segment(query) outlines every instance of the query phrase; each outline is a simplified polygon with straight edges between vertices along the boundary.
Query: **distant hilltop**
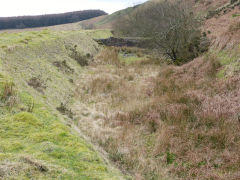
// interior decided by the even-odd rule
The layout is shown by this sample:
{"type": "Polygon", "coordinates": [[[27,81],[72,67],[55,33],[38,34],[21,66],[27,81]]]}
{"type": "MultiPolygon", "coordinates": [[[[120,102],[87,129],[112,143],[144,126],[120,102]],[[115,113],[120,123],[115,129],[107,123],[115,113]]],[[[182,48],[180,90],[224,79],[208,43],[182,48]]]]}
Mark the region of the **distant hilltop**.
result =
{"type": "Polygon", "coordinates": [[[40,15],[34,16],[28,16],[8,17],[0,17],[0,29],[22,29],[27,28],[42,27],[56,25],[71,23],[72,23],[100,16],[105,15],[107,15],[107,13],[101,10],[85,10],[83,11],[78,11],[65,13],[57,14],[40,15]]]}

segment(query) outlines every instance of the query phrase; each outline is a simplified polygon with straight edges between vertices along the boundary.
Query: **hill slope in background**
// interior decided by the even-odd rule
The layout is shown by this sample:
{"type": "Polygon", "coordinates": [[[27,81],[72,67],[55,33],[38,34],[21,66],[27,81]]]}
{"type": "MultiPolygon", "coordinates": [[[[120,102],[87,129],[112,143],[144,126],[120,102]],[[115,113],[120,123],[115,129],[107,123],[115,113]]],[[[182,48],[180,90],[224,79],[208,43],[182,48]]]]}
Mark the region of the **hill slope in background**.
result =
{"type": "Polygon", "coordinates": [[[99,10],[83,10],[85,11],[67,12],[69,13],[55,14],[44,15],[34,16],[29,16],[9,17],[0,17],[0,29],[20,29],[27,28],[40,27],[56,25],[63,24],[72,23],[92,18],[104,15],[106,15],[107,14],[103,11],[99,10]]]}
{"type": "Polygon", "coordinates": [[[129,14],[140,5],[136,5],[138,6],[131,7],[121,10],[109,15],[103,16],[100,18],[95,18],[81,22],[80,23],[84,29],[90,29],[88,28],[95,29],[111,29],[112,23],[113,23],[123,16],[129,14]]]}

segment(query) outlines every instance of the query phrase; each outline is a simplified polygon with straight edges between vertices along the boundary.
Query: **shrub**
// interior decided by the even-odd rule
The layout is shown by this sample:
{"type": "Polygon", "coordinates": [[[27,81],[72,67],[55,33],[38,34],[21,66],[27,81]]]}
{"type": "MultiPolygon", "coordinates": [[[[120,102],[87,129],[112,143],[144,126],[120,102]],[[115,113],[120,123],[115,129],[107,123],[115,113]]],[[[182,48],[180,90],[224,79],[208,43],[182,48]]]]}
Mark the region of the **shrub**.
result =
{"type": "Polygon", "coordinates": [[[70,50],[69,57],[70,57],[78,62],[78,64],[80,64],[82,66],[87,66],[89,65],[88,58],[89,60],[89,56],[85,55],[84,55],[77,50],[77,45],[74,45],[74,47],[70,47],[69,50],[70,50]]]}
{"type": "Polygon", "coordinates": [[[72,110],[67,108],[67,104],[65,103],[61,103],[59,107],[57,107],[57,110],[64,115],[67,115],[71,120],[73,117],[73,112],[71,111],[72,110]]]}
{"type": "Polygon", "coordinates": [[[71,95],[67,95],[69,96],[65,97],[65,102],[61,102],[60,107],[59,105],[56,109],[61,113],[64,115],[68,116],[71,120],[72,119],[74,114],[73,113],[71,109],[69,108],[68,107],[69,104],[72,99],[73,96],[71,95]]]}
{"type": "Polygon", "coordinates": [[[55,66],[60,70],[66,73],[72,73],[70,74],[74,73],[74,69],[70,67],[66,61],[67,60],[62,60],[64,61],[57,61],[53,62],[54,67],[55,66]]]}

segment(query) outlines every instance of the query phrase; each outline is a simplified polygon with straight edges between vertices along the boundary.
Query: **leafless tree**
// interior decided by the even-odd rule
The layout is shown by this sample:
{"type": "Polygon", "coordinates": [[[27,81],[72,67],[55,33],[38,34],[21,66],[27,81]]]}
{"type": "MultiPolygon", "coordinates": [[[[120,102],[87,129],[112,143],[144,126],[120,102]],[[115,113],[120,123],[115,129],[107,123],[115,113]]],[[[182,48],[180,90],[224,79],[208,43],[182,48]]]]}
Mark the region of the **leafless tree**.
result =
{"type": "Polygon", "coordinates": [[[132,13],[122,18],[117,22],[113,26],[114,31],[118,34],[127,36],[138,37],[142,37],[146,39],[149,43],[148,45],[157,49],[158,51],[174,61],[174,62],[178,60],[186,61],[195,57],[199,51],[199,47],[201,35],[199,28],[199,21],[195,18],[193,13],[188,5],[184,4],[183,1],[174,1],[166,0],[162,2],[150,2],[138,8],[132,13]]]}

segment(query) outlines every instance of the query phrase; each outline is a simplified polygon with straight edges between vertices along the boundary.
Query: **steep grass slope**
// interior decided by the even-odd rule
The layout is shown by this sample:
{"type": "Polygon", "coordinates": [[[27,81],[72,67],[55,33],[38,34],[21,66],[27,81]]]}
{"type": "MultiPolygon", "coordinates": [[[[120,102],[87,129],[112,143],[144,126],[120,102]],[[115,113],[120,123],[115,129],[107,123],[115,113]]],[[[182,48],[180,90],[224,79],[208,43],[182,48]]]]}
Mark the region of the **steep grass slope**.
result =
{"type": "Polygon", "coordinates": [[[99,47],[91,38],[108,36],[109,32],[105,31],[83,31],[67,33],[45,30],[36,32],[6,33],[0,33],[0,101],[0,179],[122,179],[120,173],[107,165],[101,156],[72,129],[70,120],[71,112],[64,109],[64,105],[72,100],[75,85],[74,83],[82,68],[75,59],[71,58],[72,49],[85,58],[91,58],[97,51],[99,47]]]}

